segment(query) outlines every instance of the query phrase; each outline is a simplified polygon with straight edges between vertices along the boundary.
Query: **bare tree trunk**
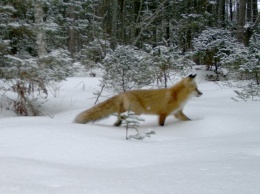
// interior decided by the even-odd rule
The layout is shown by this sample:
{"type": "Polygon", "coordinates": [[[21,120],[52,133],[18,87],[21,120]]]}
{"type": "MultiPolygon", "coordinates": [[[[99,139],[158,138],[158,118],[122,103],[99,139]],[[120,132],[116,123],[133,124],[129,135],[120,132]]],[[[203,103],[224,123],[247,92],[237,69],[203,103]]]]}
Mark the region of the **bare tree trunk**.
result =
{"type": "MultiPolygon", "coordinates": [[[[144,30],[145,31],[155,20],[156,19],[165,11],[165,4],[167,0],[165,0],[161,3],[160,4],[155,11],[151,16],[146,18],[138,24],[137,24],[140,29],[138,34],[136,35],[135,39],[132,44],[132,46],[135,46],[137,44],[141,37],[144,30]]],[[[155,37],[156,39],[156,36],[155,37]]]]}
{"type": "Polygon", "coordinates": [[[252,0],[247,0],[246,11],[247,17],[246,18],[247,22],[252,22],[252,0]]]}
{"type": "Polygon", "coordinates": [[[170,7],[170,1],[168,0],[166,3],[167,12],[166,19],[166,37],[167,45],[169,45],[170,41],[170,10],[171,12],[170,7]]]}
{"type": "Polygon", "coordinates": [[[239,0],[239,14],[238,23],[237,30],[238,28],[237,36],[238,40],[242,43],[244,42],[244,35],[245,27],[244,29],[245,24],[245,20],[246,8],[246,0],[239,0]]]}
{"type": "Polygon", "coordinates": [[[119,35],[121,39],[121,41],[123,44],[127,44],[126,35],[125,37],[126,33],[126,27],[125,23],[126,19],[126,0],[121,0],[120,3],[120,19],[119,17],[120,23],[120,29],[118,30],[120,35],[119,35]]]}
{"type": "Polygon", "coordinates": [[[254,24],[255,23],[258,17],[258,4],[257,0],[252,0],[252,6],[253,20],[254,24]]]}
{"type": "Polygon", "coordinates": [[[70,26],[68,30],[68,37],[69,35],[68,44],[68,50],[70,51],[71,57],[73,57],[75,53],[75,32],[73,26],[70,26]]]}
{"type": "Polygon", "coordinates": [[[230,17],[230,21],[233,21],[233,1],[231,0],[229,2],[229,7],[230,17]]]}
{"type": "Polygon", "coordinates": [[[225,0],[219,0],[218,11],[218,17],[219,15],[218,23],[220,27],[225,27],[225,0]]]}
{"type": "MultiPolygon", "coordinates": [[[[38,48],[37,47],[37,52],[39,59],[43,57],[47,53],[46,49],[45,36],[44,26],[43,17],[43,13],[42,4],[41,0],[35,0],[34,3],[34,9],[35,25],[36,29],[37,37],[36,43],[38,48]]],[[[43,65],[41,62],[39,65],[43,65]]]]}
{"type": "Polygon", "coordinates": [[[76,51],[75,42],[75,30],[74,26],[75,16],[73,12],[75,8],[73,7],[75,6],[70,6],[67,11],[68,11],[69,19],[70,17],[71,21],[68,31],[68,49],[70,53],[72,58],[73,58],[76,51]]]}
{"type": "MultiPolygon", "coordinates": [[[[239,9],[239,13],[238,30],[239,28],[238,35],[238,40],[242,42],[244,45],[248,47],[249,45],[249,41],[251,37],[253,34],[253,32],[258,25],[260,19],[258,15],[257,2],[257,0],[253,0],[251,4],[251,2],[246,6],[250,6],[252,9],[246,10],[250,12],[249,16],[248,14],[246,15],[250,17],[250,18],[252,22],[251,25],[249,25],[245,26],[246,2],[246,0],[241,0],[239,1],[240,5],[239,9]],[[252,15],[254,16],[251,16],[252,15]]],[[[251,0],[247,0],[247,2],[249,1],[251,0]]]]}
{"type": "Polygon", "coordinates": [[[118,10],[117,12],[118,6],[118,0],[112,0],[112,5],[111,7],[112,11],[111,9],[112,14],[111,25],[111,47],[114,51],[115,50],[117,43],[117,14],[118,10]]]}

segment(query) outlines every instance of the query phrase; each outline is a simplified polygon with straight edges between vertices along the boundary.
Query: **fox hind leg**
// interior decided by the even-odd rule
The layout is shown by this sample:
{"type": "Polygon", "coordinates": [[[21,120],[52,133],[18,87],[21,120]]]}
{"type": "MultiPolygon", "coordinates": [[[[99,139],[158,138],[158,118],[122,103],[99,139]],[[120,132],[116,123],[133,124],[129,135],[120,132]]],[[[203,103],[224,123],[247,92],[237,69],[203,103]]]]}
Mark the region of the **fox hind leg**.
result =
{"type": "Polygon", "coordinates": [[[174,116],[178,119],[182,120],[183,121],[190,121],[191,119],[185,115],[182,111],[181,109],[180,111],[174,114],[174,116]]]}
{"type": "Polygon", "coordinates": [[[114,124],[114,126],[120,126],[122,124],[122,120],[120,119],[118,119],[114,124]]]}
{"type": "Polygon", "coordinates": [[[122,121],[126,119],[125,117],[120,115],[120,113],[118,113],[118,118],[116,122],[115,121],[114,126],[121,126],[122,122],[122,121]]]}
{"type": "Polygon", "coordinates": [[[126,111],[125,110],[122,103],[121,102],[120,107],[118,113],[117,120],[114,124],[114,126],[119,126],[123,123],[121,122],[126,118],[120,114],[126,111]]]}

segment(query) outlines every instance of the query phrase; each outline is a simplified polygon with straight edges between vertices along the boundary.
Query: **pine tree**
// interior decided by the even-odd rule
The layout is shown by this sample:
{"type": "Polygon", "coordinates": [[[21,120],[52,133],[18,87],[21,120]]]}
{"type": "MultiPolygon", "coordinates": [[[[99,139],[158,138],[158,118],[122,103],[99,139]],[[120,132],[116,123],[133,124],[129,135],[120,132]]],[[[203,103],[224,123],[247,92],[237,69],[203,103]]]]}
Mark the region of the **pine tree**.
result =
{"type": "Polygon", "coordinates": [[[241,65],[240,66],[239,70],[240,74],[239,78],[240,82],[243,81],[241,86],[240,84],[239,86],[240,90],[236,90],[235,93],[237,94],[237,98],[241,99],[245,101],[249,99],[254,100],[260,100],[260,52],[259,54],[260,46],[260,34],[256,31],[252,37],[251,37],[250,41],[249,50],[246,56],[245,57],[245,62],[241,65]]]}
{"type": "Polygon", "coordinates": [[[138,128],[140,125],[140,121],[144,121],[144,119],[139,116],[135,115],[135,113],[131,111],[131,107],[129,107],[129,110],[125,112],[120,115],[122,119],[122,123],[126,128],[126,138],[127,140],[133,138],[133,139],[142,140],[147,137],[151,137],[149,136],[156,133],[154,131],[150,131],[143,133],[138,130],[138,128]],[[135,129],[137,133],[134,135],[128,135],[128,130],[130,129],[135,129]]]}
{"type": "MultiPolygon", "coordinates": [[[[143,119],[138,116],[136,116],[134,112],[130,111],[130,107],[129,110],[125,112],[120,115],[123,121],[122,120],[122,125],[126,127],[126,139],[129,139],[128,132],[129,128],[133,128],[134,129],[138,132],[138,128],[140,123],[138,122],[143,121],[145,120],[143,119]]],[[[141,137],[140,138],[141,140],[141,137]]]]}
{"type": "Polygon", "coordinates": [[[146,58],[148,55],[140,50],[136,50],[129,46],[118,46],[115,51],[110,54],[107,54],[100,68],[104,71],[104,74],[101,81],[101,85],[105,85],[105,88],[111,92],[119,93],[124,92],[129,90],[141,88],[150,84],[154,81],[154,69],[151,65],[147,63],[146,58]]]}
{"type": "MultiPolygon", "coordinates": [[[[198,37],[193,40],[194,53],[195,57],[199,60],[201,64],[204,64],[208,66],[208,70],[214,67],[214,71],[218,74],[223,72],[219,71],[219,67],[224,67],[228,69],[231,74],[231,71],[235,73],[239,68],[239,67],[244,61],[248,51],[242,44],[238,42],[236,38],[233,37],[230,31],[224,29],[210,28],[203,31],[198,37]]],[[[225,77],[227,75],[221,74],[225,77]]]]}
{"type": "Polygon", "coordinates": [[[3,63],[0,63],[2,77],[5,81],[6,84],[0,89],[3,91],[9,91],[16,94],[6,98],[12,99],[14,111],[18,114],[27,116],[32,115],[36,116],[40,114],[39,108],[46,99],[48,95],[47,85],[53,82],[64,80],[69,75],[73,72],[72,61],[69,57],[67,51],[63,49],[49,50],[47,49],[45,36],[46,32],[46,27],[44,22],[44,13],[43,8],[46,2],[38,1],[31,2],[29,1],[23,1],[19,2],[13,2],[15,7],[9,6],[4,10],[8,12],[11,10],[10,15],[7,14],[6,20],[7,24],[2,26],[7,31],[0,31],[0,36],[2,40],[0,45],[6,46],[11,49],[3,49],[0,54],[1,58],[3,58],[3,63]],[[13,21],[12,17],[17,14],[21,20],[13,21]],[[35,23],[33,25],[33,17],[35,19],[35,23]],[[34,17],[31,13],[35,13],[34,17]],[[26,2],[28,6],[26,7],[26,2]]]}
{"type": "MultiPolygon", "coordinates": [[[[161,83],[165,89],[169,86],[167,84],[168,80],[173,80],[171,79],[175,78],[179,79],[179,76],[183,76],[188,74],[187,73],[191,70],[191,66],[195,64],[190,60],[188,55],[183,55],[180,50],[176,47],[172,46],[169,47],[165,46],[159,46],[152,48],[148,49],[150,50],[150,57],[148,63],[152,65],[152,66],[156,68],[157,78],[157,83],[160,87],[161,83]]],[[[149,45],[146,45],[146,49],[149,48],[149,45]]]]}

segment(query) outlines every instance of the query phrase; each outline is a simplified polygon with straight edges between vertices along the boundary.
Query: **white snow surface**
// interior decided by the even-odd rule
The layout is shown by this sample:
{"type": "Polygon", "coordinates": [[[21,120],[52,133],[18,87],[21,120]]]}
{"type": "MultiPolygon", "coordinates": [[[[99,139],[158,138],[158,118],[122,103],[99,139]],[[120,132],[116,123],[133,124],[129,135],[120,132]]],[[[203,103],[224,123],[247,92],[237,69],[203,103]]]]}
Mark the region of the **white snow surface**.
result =
{"type": "MultiPolygon", "coordinates": [[[[44,113],[53,116],[29,117],[17,117],[10,111],[2,109],[0,117],[0,194],[7,194],[255,194],[260,193],[260,102],[235,102],[230,99],[234,94],[232,89],[221,87],[213,82],[198,82],[199,89],[204,93],[201,97],[190,100],[186,105],[184,111],[193,121],[179,121],[171,116],[168,117],[164,127],[158,126],[157,116],[141,115],[146,120],[140,123],[139,132],[154,131],[156,134],[141,141],[133,139],[125,140],[125,127],[113,127],[116,117],[112,116],[94,123],[84,124],[76,124],[72,121],[78,113],[93,106],[95,99],[92,93],[98,90],[98,78],[92,78],[74,77],[62,82],[59,89],[56,93],[57,97],[49,97],[49,101],[45,105],[44,113]]],[[[128,135],[134,135],[137,131],[130,129],[128,135]]],[[[101,102],[107,98],[100,98],[101,102]]]]}

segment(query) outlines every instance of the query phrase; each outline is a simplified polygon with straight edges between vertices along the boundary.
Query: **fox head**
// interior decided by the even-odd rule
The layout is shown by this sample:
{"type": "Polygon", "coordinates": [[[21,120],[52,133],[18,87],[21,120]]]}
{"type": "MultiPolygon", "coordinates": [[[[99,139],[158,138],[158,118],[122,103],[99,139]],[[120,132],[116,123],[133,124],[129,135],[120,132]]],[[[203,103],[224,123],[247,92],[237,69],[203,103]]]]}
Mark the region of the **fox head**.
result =
{"type": "Polygon", "coordinates": [[[187,78],[184,78],[184,83],[185,85],[194,96],[199,97],[203,94],[200,90],[199,92],[197,85],[195,81],[195,78],[197,74],[192,75],[191,73],[187,78]]]}

